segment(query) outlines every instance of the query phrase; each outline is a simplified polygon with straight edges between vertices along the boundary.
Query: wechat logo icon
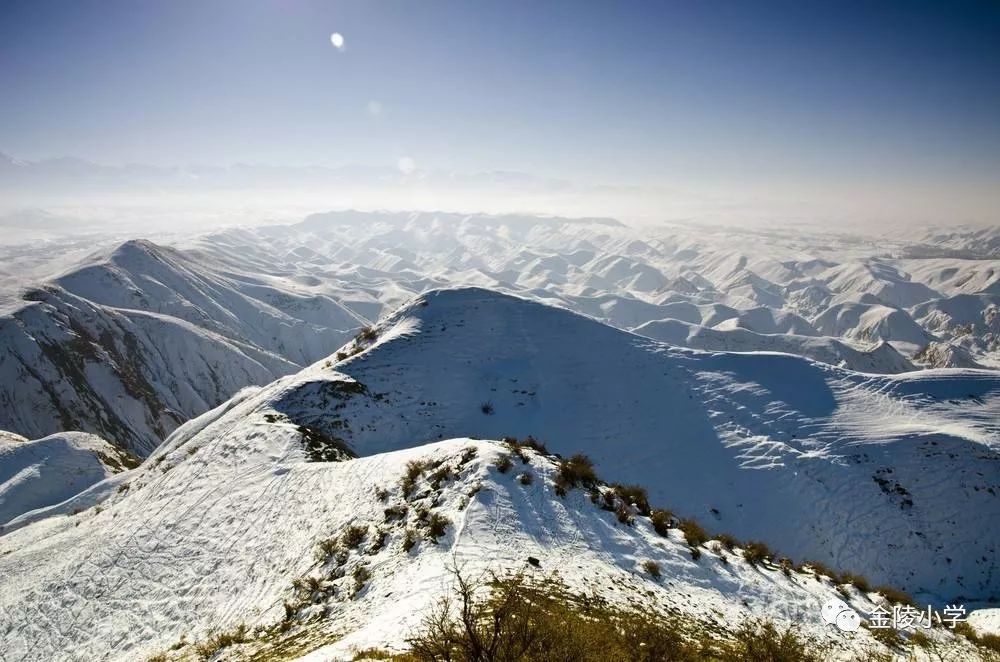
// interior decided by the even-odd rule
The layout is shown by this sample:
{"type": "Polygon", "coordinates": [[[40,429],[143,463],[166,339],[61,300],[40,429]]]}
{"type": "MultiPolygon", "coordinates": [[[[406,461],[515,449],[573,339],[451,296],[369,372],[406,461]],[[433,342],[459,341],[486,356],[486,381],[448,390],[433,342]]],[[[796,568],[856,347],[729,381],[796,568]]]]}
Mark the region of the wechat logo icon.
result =
{"type": "Polygon", "coordinates": [[[859,615],[844,602],[836,598],[832,598],[822,605],[821,614],[824,621],[829,624],[834,625],[843,632],[855,632],[860,628],[861,620],[859,615]]]}

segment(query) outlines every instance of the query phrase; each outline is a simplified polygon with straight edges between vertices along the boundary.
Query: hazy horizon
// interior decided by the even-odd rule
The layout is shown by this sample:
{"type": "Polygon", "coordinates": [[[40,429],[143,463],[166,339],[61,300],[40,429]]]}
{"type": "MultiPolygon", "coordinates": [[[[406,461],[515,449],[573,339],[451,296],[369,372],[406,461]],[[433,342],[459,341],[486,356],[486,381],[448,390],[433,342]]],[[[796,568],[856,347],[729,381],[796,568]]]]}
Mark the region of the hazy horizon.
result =
{"type": "Polygon", "coordinates": [[[587,3],[493,4],[376,2],[132,3],[122,1],[61,3],[7,1],[0,10],[0,85],[11,92],[0,110],[0,151],[26,163],[72,157],[119,169],[131,163],[184,169],[183,181],[139,180],[104,171],[100,182],[37,172],[30,183],[0,171],[0,206],[9,210],[30,206],[127,203],[130,196],[157,205],[164,189],[185,193],[183,204],[229,205],[249,198],[259,208],[303,201],[304,208],[371,207],[609,215],[640,223],[679,218],[711,221],[954,224],[1000,222],[1000,7],[990,2],[916,3],[633,3],[613,7],[587,3]],[[243,163],[272,171],[249,180],[197,183],[191,172],[243,163]],[[347,180],[312,179],[316,166],[348,172],[347,180]]]}

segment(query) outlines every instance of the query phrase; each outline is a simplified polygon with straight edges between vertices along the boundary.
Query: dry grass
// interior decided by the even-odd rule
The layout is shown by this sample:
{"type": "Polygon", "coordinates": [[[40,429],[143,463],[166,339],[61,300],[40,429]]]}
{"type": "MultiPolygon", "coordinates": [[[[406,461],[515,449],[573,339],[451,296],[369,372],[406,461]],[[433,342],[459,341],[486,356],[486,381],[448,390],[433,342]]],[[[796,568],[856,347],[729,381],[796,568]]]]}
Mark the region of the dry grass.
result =
{"type": "Polygon", "coordinates": [[[689,546],[693,547],[697,547],[703,544],[709,540],[709,536],[699,523],[692,519],[681,519],[677,527],[684,535],[689,546]]]}
{"type": "Polygon", "coordinates": [[[768,622],[747,623],[738,630],[721,636],[694,619],[651,612],[639,607],[615,607],[598,600],[577,598],[556,582],[530,583],[520,575],[503,579],[493,578],[487,595],[478,584],[456,572],[456,590],[427,613],[418,634],[409,640],[410,652],[398,658],[410,662],[548,662],[552,661],[605,662],[609,660],[628,662],[700,662],[708,660],[724,662],[821,662],[827,653],[792,630],[782,630],[768,622]]]}

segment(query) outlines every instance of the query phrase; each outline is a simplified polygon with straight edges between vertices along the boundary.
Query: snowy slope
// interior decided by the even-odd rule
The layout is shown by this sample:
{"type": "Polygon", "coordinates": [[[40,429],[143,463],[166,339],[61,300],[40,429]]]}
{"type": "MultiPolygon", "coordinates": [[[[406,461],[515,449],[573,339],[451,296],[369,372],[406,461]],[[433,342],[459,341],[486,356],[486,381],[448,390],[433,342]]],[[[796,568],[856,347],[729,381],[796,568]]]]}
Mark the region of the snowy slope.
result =
{"type": "Polygon", "coordinates": [[[71,293],[102,305],[139,310],[172,316],[231,339],[252,344],[300,365],[314,361],[344,341],[350,332],[364,325],[365,321],[328,297],[299,294],[289,284],[258,273],[247,274],[208,264],[191,255],[146,241],[137,240],[124,243],[109,254],[56,280],[57,284],[71,293]]]}
{"type": "MultiPolygon", "coordinates": [[[[908,244],[902,237],[825,234],[806,229],[718,228],[696,225],[633,229],[614,224],[555,218],[419,213],[339,212],[315,215],[300,224],[224,232],[192,245],[207,256],[239,265],[241,254],[252,254],[254,263],[263,270],[291,274],[317,293],[325,293],[372,318],[431,288],[465,284],[497,289],[570,308],[627,330],[650,321],[671,318],[712,327],[721,321],[696,320],[679,309],[665,311],[663,306],[682,305],[727,307],[744,321],[729,323],[760,333],[816,334],[808,321],[834,308],[879,305],[883,314],[951,294],[993,287],[1000,276],[1000,261],[987,260],[888,258],[886,252],[903,253],[908,244]]],[[[818,333],[854,340],[878,330],[894,331],[908,339],[870,337],[891,341],[911,355],[927,344],[933,334],[900,310],[887,329],[867,324],[839,325],[840,331],[818,333]]],[[[978,347],[968,347],[975,359],[981,352],[978,347]]]]}
{"type": "Polygon", "coordinates": [[[981,227],[969,226],[946,228],[935,228],[929,229],[920,237],[916,238],[915,250],[932,251],[940,252],[945,251],[981,258],[1000,258],[1000,229],[993,225],[981,227]]]}
{"type": "Polygon", "coordinates": [[[759,334],[789,334],[803,336],[814,336],[818,334],[808,321],[793,313],[762,307],[742,311],[737,315],[719,323],[714,327],[721,330],[736,329],[744,329],[759,334]]]}
{"type": "MultiPolygon", "coordinates": [[[[763,539],[795,559],[814,558],[944,600],[978,600],[997,592],[994,567],[997,534],[981,525],[999,516],[997,443],[1000,378],[982,371],[930,371],[899,377],[860,375],[798,358],[771,354],[708,354],[679,349],[623,332],[564,310],[480,289],[433,291],[379,323],[375,335],[344,348],[347,359],[330,358],[261,388],[246,388],[223,405],[179,427],[141,466],[18,523],[0,538],[0,630],[6,634],[2,659],[139,659],[167,650],[183,638],[182,653],[214,630],[276,625],[295,596],[294,579],[328,576],[322,598],[302,613],[326,615],[290,630],[301,653],[316,659],[350,659],[353,650],[371,646],[398,647],[448,585],[448,565],[520,569],[532,555],[546,572],[557,570],[568,584],[617,599],[673,609],[732,625],[751,613],[799,623],[816,636],[837,636],[817,617],[820,603],[835,594],[831,583],[733,562],[724,566],[710,549],[695,563],[677,531],[661,539],[644,519],[625,527],[576,490],[563,500],[553,494],[554,467],[538,455],[504,475],[494,467],[501,446],[468,438],[536,434],[555,452],[590,454],[603,478],[644,484],[654,503],[700,519],[712,531],[763,539]],[[349,553],[340,569],[316,555],[317,545],[352,524],[369,528],[361,550],[349,553]],[[409,460],[441,460],[456,471],[436,488],[425,475],[407,500],[398,484],[409,460]],[[402,550],[405,527],[418,528],[421,505],[451,520],[437,545],[425,538],[409,551],[402,550]],[[640,569],[646,558],[660,563],[665,577],[655,582],[640,569]],[[361,564],[371,576],[353,597],[353,573],[361,564]],[[405,520],[386,518],[384,509],[406,503],[405,520]],[[535,475],[530,486],[517,479],[526,469],[535,475]]],[[[874,599],[849,590],[852,606],[867,615],[874,599]]],[[[274,646],[273,629],[246,647],[274,646]]],[[[838,641],[848,648],[868,637],[838,641]]]]}
{"type": "Polygon", "coordinates": [[[715,328],[708,328],[676,320],[669,319],[649,322],[638,327],[633,331],[637,334],[679,346],[711,351],[758,352],[766,351],[793,354],[859,372],[889,374],[911,371],[916,367],[885,341],[868,350],[859,350],[836,338],[778,333],[772,334],[755,333],[744,328],[723,326],[732,320],[728,320],[715,328]]]}
{"type": "MultiPolygon", "coordinates": [[[[139,239],[100,251],[59,277],[30,290],[0,321],[0,426],[31,437],[79,428],[144,455],[179,423],[219,403],[243,386],[268,382],[328,355],[370,321],[426,290],[471,284],[510,293],[582,313],[629,331],[651,322],[674,319],[723,331],[673,341],[697,348],[784,351],[864,371],[891,372],[909,369],[891,350],[901,353],[917,367],[956,366],[1000,367],[995,294],[972,291],[995,286],[1000,267],[996,259],[879,257],[886,253],[905,254],[905,240],[826,234],[801,230],[672,226],[636,230],[607,219],[441,213],[338,212],[311,216],[301,223],[226,230],[161,246],[139,239]],[[893,346],[855,354],[853,345],[876,346],[884,340],[893,346]],[[805,342],[798,335],[832,337],[805,342]]],[[[39,247],[23,246],[2,253],[16,266],[39,254],[39,247]]]]}
{"type": "MultiPolygon", "coordinates": [[[[799,572],[787,578],[773,566],[754,568],[742,562],[738,552],[706,552],[696,563],[676,529],[661,538],[641,516],[629,527],[593,504],[581,489],[559,499],[552,490],[556,471],[550,460],[526,450],[527,462],[502,475],[494,464],[507,451],[497,442],[458,439],[342,462],[307,463],[296,427],[273,419],[261,394],[247,394],[183,428],[98,508],[42,521],[0,538],[0,631],[4,632],[3,660],[137,660],[159,653],[193,656],[195,645],[241,624],[250,626],[252,641],[241,648],[249,654],[292,642],[290,650],[314,660],[352,659],[354,651],[374,647],[399,650],[419,626],[423,613],[450,589],[452,566],[474,577],[487,568],[498,573],[528,569],[540,577],[556,574],[574,590],[599,591],[605,599],[679,611],[730,628],[752,616],[799,622],[810,635],[833,641],[843,659],[863,645],[875,645],[864,632],[846,638],[820,620],[820,605],[838,594],[830,582],[799,572]],[[338,537],[349,526],[365,527],[364,541],[340,563],[316,554],[322,540],[338,537]],[[406,528],[418,530],[421,507],[447,518],[450,523],[436,543],[425,535],[411,550],[402,549],[406,528]],[[435,487],[427,471],[407,498],[398,484],[411,461],[438,462],[452,473],[435,487]],[[282,635],[273,628],[302,596],[294,582],[314,576],[321,588],[282,635]],[[641,569],[645,560],[657,561],[664,577],[656,579],[641,569]],[[353,574],[363,566],[370,576],[355,590],[353,574]],[[406,514],[387,518],[383,511],[404,506],[406,514]],[[539,570],[531,570],[527,558],[539,559],[539,570]],[[527,486],[518,477],[526,472],[534,477],[527,486]]],[[[864,615],[872,611],[876,597],[849,589],[850,605],[864,615]]],[[[966,654],[971,649],[941,632],[933,635],[966,654]]]]}
{"type": "Polygon", "coordinates": [[[10,317],[0,318],[0,403],[0,420],[5,427],[30,436],[39,436],[62,430],[82,430],[96,433],[137,454],[146,455],[181,422],[221,402],[243,385],[267,382],[296,368],[294,363],[250,345],[231,340],[168,316],[101,306],[56,288],[32,292],[34,301],[10,317]]]}
{"type": "Polygon", "coordinates": [[[764,538],[786,553],[847,567],[857,564],[874,578],[940,597],[985,598],[998,590],[993,562],[998,537],[982,531],[981,522],[1000,515],[997,412],[1000,407],[1000,375],[970,371],[914,373],[894,378],[855,374],[794,357],[769,354],[704,354],[687,352],[627,334],[568,312],[482,290],[467,289],[432,293],[384,322],[376,346],[335,366],[367,387],[367,395],[342,402],[329,417],[330,387],[325,376],[280,393],[272,407],[296,421],[342,439],[363,456],[458,434],[488,437],[535,434],[560,453],[587,452],[609,479],[647,484],[658,501],[740,536],[764,538]]]}
{"type": "Polygon", "coordinates": [[[910,313],[913,319],[947,343],[949,353],[968,356],[967,361],[979,361],[1000,367],[1000,294],[960,294],[927,302],[911,308],[910,313]]]}
{"type": "Polygon", "coordinates": [[[33,440],[16,440],[5,432],[0,437],[0,532],[5,523],[30,511],[59,503],[118,472],[136,466],[137,460],[96,436],[77,432],[67,432],[33,440]]]}
{"type": "Polygon", "coordinates": [[[904,307],[917,304],[935,297],[936,292],[923,283],[912,281],[909,276],[885,260],[874,259],[869,261],[832,267],[818,275],[817,279],[825,283],[828,288],[835,291],[848,291],[856,293],[870,294],[886,305],[904,307]]]}
{"type": "Polygon", "coordinates": [[[821,333],[832,336],[841,336],[858,340],[871,341],[881,340],[899,342],[912,347],[922,347],[934,337],[915,322],[906,311],[868,301],[852,303],[839,303],[831,306],[813,320],[813,326],[821,333]]]}
{"type": "Polygon", "coordinates": [[[93,432],[144,457],[178,424],[219,404],[245,385],[267,383],[333,351],[365,324],[364,320],[328,298],[299,293],[292,284],[280,288],[267,284],[264,279],[230,272],[225,276],[178,252],[132,240],[49,283],[24,294],[25,304],[0,320],[0,426],[27,436],[40,436],[67,429],[93,432]]]}

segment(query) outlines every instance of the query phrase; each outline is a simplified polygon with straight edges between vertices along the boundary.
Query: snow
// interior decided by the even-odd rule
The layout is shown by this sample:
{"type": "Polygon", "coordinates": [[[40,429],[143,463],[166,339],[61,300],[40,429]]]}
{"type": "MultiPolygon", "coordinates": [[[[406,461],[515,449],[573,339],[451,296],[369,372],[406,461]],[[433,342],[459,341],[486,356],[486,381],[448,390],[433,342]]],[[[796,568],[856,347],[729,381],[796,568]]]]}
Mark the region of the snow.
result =
{"type": "Polygon", "coordinates": [[[0,532],[4,529],[4,524],[30,511],[60,503],[99,482],[125,469],[130,460],[111,444],[93,435],[77,432],[65,432],[34,440],[18,439],[7,433],[0,434],[0,532]]]}
{"type": "MultiPolygon", "coordinates": [[[[611,600],[638,602],[662,609],[671,608],[732,627],[752,616],[768,615],[780,623],[799,622],[808,633],[833,641],[844,658],[869,638],[863,634],[849,640],[821,622],[819,605],[838,594],[830,583],[802,573],[787,578],[775,568],[754,568],[740,561],[737,550],[725,565],[709,550],[695,563],[676,529],[662,539],[641,516],[633,527],[621,524],[575,489],[563,500],[553,493],[554,467],[550,461],[528,450],[529,463],[502,475],[493,465],[504,449],[498,442],[459,438],[343,462],[306,463],[293,425],[267,422],[265,394],[248,392],[238,401],[210,413],[178,432],[140,468],[128,473],[128,488],[111,494],[98,509],[47,519],[0,538],[0,577],[5,578],[0,598],[0,627],[6,636],[1,658],[137,660],[168,649],[182,638],[192,643],[241,623],[263,627],[280,621],[283,602],[292,599],[294,578],[322,573],[316,544],[351,524],[369,526],[368,544],[378,526],[389,532],[382,551],[350,554],[348,569],[364,563],[372,577],[355,599],[346,595],[351,575],[335,581],[335,597],[322,603],[323,619],[304,626],[313,648],[304,660],[351,659],[355,650],[373,647],[400,649],[419,625],[421,614],[450,589],[452,566],[473,577],[487,568],[498,572],[529,569],[527,556],[540,559],[539,574],[555,573],[574,590],[599,590],[611,600]],[[402,527],[385,521],[384,507],[405,502],[397,483],[411,460],[441,460],[458,472],[440,488],[434,509],[452,522],[437,544],[424,540],[408,553],[401,548],[402,527]],[[655,581],[639,565],[648,558],[660,564],[664,577],[655,581]],[[525,470],[535,475],[531,485],[522,485],[516,477],[525,470]],[[378,499],[378,488],[388,490],[386,502],[378,499]],[[470,461],[462,458],[470,447],[477,453],[470,461]]],[[[428,504],[434,490],[421,478],[409,507],[428,504]]],[[[864,614],[874,607],[873,599],[851,588],[851,606],[864,614]]]]}
{"type": "MultiPolygon", "coordinates": [[[[443,489],[436,507],[453,522],[443,539],[403,553],[398,526],[381,552],[350,556],[349,567],[365,562],[373,577],[356,599],[348,599],[343,579],[322,620],[307,626],[313,659],[350,658],[355,647],[401,647],[426,608],[449,587],[448,567],[523,569],[528,555],[575,587],[596,587],[612,599],[668,607],[734,625],[749,614],[770,616],[835,640],[846,658],[863,639],[842,638],[818,619],[819,604],[836,593],[827,581],[720,561],[708,549],[696,564],[677,533],[660,539],[641,518],[634,528],[622,526],[577,491],[563,500],[553,495],[551,462],[532,454],[530,486],[492,467],[503,435],[536,435],[555,452],[589,454],[604,479],[647,486],[653,503],[699,519],[711,532],[761,540],[796,560],[815,559],[914,592],[920,602],[989,605],[999,590],[995,561],[1000,533],[983,524],[1000,519],[1000,372],[973,368],[990,362],[994,295],[965,292],[957,280],[982,271],[985,260],[911,269],[907,259],[872,258],[878,245],[778,233],[744,234],[672,228],[643,234],[610,222],[533,217],[349,212],[311,217],[301,224],[224,231],[168,246],[129,241],[50,281],[0,324],[0,426],[34,438],[69,427],[91,431],[149,457],[140,468],[113,475],[90,462],[101,440],[79,433],[58,433],[54,438],[90,441],[23,459],[40,441],[0,435],[1,508],[0,567],[0,657],[139,659],[244,622],[256,628],[280,621],[294,579],[321,572],[315,546],[350,524],[385,525],[379,487],[399,502],[398,480],[411,459],[444,460],[457,467],[469,446],[478,452],[443,489]],[[356,458],[310,463],[303,434],[339,440],[356,458]],[[660,583],[643,574],[639,563],[651,557],[665,569],[660,583]],[[926,365],[972,361],[971,368],[912,370],[911,358],[926,365]],[[372,341],[347,339],[385,312],[372,341]]],[[[867,614],[872,600],[852,589],[851,605],[867,614]]]]}
{"type": "Polygon", "coordinates": [[[0,401],[11,403],[0,411],[0,425],[32,437],[71,428],[96,433],[137,454],[146,455],[180,423],[224,401],[238,389],[251,384],[265,384],[323,356],[352,336],[366,321],[327,298],[282,291],[260,284],[257,278],[232,274],[222,275],[177,253],[135,240],[118,247],[108,256],[70,273],[28,295],[30,301],[12,315],[0,318],[0,401]]]}
{"type": "MultiPolygon", "coordinates": [[[[144,456],[180,423],[207,410],[244,386],[265,384],[332,353],[363,326],[410,299],[434,288],[473,285],[518,295],[585,314],[616,327],[665,338],[654,326],[670,328],[669,340],[690,347],[717,350],[789,352],[859,371],[889,373],[929,367],[1000,367],[1000,335],[995,288],[1000,277],[1000,260],[987,257],[913,257],[907,237],[831,234],[805,228],[734,228],[676,224],[637,230],[607,219],[572,219],[518,215],[346,211],[314,215],[299,223],[227,229],[200,236],[173,237],[169,246],[139,239],[100,249],[81,261],[79,237],[51,247],[66,271],[28,292],[29,301],[7,306],[0,320],[0,426],[32,438],[71,428],[91,432],[144,456]],[[675,320],[707,328],[683,333],[675,320]],[[140,348],[133,360],[126,360],[126,344],[140,348]]],[[[40,278],[55,267],[32,269],[46,252],[26,244],[3,248],[15,269],[40,278]]],[[[943,247],[989,239],[989,233],[952,229],[939,235],[943,247]]]]}
{"type": "MultiPolygon", "coordinates": [[[[883,342],[865,349],[857,349],[846,342],[829,337],[817,337],[787,333],[757,333],[729,324],[736,318],[732,318],[713,328],[708,328],[672,319],[667,319],[649,322],[636,328],[634,333],[675,345],[710,351],[758,352],[764,351],[789,353],[860,372],[877,373],[897,373],[915,370],[914,365],[887,343],[883,342]]],[[[980,367],[973,364],[965,367],[980,367]]]]}

